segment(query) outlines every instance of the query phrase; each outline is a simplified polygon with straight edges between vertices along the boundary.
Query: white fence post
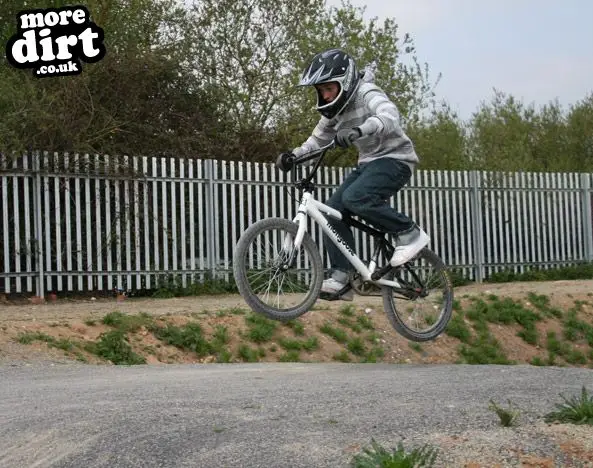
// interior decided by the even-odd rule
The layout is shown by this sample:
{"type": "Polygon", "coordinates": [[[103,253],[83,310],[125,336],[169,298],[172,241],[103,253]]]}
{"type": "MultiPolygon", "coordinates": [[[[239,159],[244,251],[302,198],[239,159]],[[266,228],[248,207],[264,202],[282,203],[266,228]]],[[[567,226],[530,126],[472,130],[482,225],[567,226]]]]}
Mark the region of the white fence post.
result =
{"type": "Polygon", "coordinates": [[[35,243],[36,247],[38,273],[38,277],[36,286],[37,296],[44,297],[44,249],[44,240],[43,233],[42,212],[41,208],[42,204],[41,191],[41,175],[40,152],[36,151],[33,155],[33,160],[34,176],[32,185],[34,193],[34,226],[36,241],[35,243]]]}
{"type": "Polygon", "coordinates": [[[470,202],[472,230],[474,258],[476,269],[476,281],[480,283],[484,281],[484,258],[482,217],[482,205],[480,197],[480,182],[479,171],[470,171],[471,204],[470,202]]]}
{"type": "Polygon", "coordinates": [[[206,221],[205,232],[207,243],[207,256],[212,279],[215,279],[218,256],[216,249],[217,242],[215,237],[219,234],[215,230],[215,217],[216,215],[214,199],[214,181],[215,177],[214,170],[214,162],[211,158],[204,161],[205,177],[207,180],[205,194],[206,221]]]}
{"type": "Polygon", "coordinates": [[[583,173],[581,176],[582,198],[583,218],[585,257],[588,262],[593,262],[593,215],[591,199],[592,194],[591,187],[591,174],[583,173]]]}

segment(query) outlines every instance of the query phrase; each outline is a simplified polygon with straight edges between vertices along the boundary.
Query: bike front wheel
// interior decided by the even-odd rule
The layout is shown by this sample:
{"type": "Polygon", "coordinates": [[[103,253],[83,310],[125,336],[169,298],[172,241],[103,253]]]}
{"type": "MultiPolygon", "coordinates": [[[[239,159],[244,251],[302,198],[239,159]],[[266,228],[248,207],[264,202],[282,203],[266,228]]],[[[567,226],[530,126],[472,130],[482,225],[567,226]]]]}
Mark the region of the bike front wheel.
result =
{"type": "Polygon", "coordinates": [[[453,295],[453,286],[448,270],[439,256],[428,248],[424,248],[416,258],[396,270],[389,275],[389,279],[399,282],[402,287],[400,291],[385,285],[382,290],[384,309],[392,325],[396,331],[409,340],[420,342],[434,339],[444,331],[452,315],[453,295]]]}
{"type": "Polygon", "coordinates": [[[237,244],[233,262],[233,271],[235,280],[240,293],[251,309],[272,319],[285,321],[293,319],[307,312],[317,300],[323,281],[323,269],[321,257],[316,245],[308,233],[305,233],[300,247],[295,249],[294,242],[298,225],[288,220],[280,218],[269,218],[257,222],[247,229],[237,244]]]}

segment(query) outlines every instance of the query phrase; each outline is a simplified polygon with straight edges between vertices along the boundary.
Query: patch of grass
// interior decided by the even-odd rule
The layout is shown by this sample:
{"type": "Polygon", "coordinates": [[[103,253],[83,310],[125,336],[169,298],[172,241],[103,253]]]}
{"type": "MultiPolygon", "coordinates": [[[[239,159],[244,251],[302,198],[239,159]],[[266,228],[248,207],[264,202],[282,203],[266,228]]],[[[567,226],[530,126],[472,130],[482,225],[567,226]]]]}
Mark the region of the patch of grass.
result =
{"type": "Polygon", "coordinates": [[[333,358],[336,361],[347,363],[352,361],[351,360],[350,356],[347,351],[344,350],[334,355],[333,358]]]}
{"type": "Polygon", "coordinates": [[[350,320],[344,317],[341,317],[337,319],[338,323],[352,330],[357,333],[361,333],[363,331],[362,327],[358,324],[354,323],[350,320]]]}
{"type": "Polygon", "coordinates": [[[332,326],[330,322],[326,322],[318,329],[323,333],[331,337],[339,343],[343,344],[348,341],[348,337],[346,333],[343,329],[337,328],[332,326]]]}
{"type": "Polygon", "coordinates": [[[547,423],[554,422],[579,424],[593,425],[593,395],[589,395],[584,385],[582,388],[580,397],[574,396],[570,398],[560,395],[564,402],[555,405],[556,411],[549,412],[544,418],[547,423]]]}
{"type": "Polygon", "coordinates": [[[80,352],[79,351],[75,351],[74,353],[77,361],[85,363],[88,363],[88,359],[80,352]]]}
{"type": "Polygon", "coordinates": [[[311,337],[310,337],[302,343],[302,348],[307,351],[310,352],[319,349],[319,345],[318,338],[315,336],[311,337]]]}
{"type": "Polygon", "coordinates": [[[85,347],[87,351],[109,361],[117,365],[129,365],[146,364],[145,358],[133,352],[129,343],[129,339],[124,331],[120,329],[117,329],[101,334],[98,341],[94,343],[88,343],[85,347]]]}
{"type": "Polygon", "coordinates": [[[73,352],[77,346],[77,344],[69,339],[63,338],[55,338],[51,336],[41,332],[26,332],[18,335],[16,339],[17,342],[23,344],[30,344],[35,341],[41,341],[46,343],[49,347],[64,350],[62,351],[73,352]]]}
{"type": "Polygon", "coordinates": [[[379,343],[381,338],[381,337],[378,333],[374,332],[372,332],[368,334],[366,338],[367,340],[368,341],[372,343],[379,343]]]}
{"type": "Polygon", "coordinates": [[[501,299],[494,295],[490,295],[487,302],[479,298],[472,298],[472,304],[466,313],[467,317],[471,320],[477,321],[484,320],[491,323],[506,324],[517,323],[525,327],[528,327],[535,322],[541,319],[540,315],[524,307],[521,303],[509,298],[505,298],[501,299]]]}
{"type": "Polygon", "coordinates": [[[513,406],[509,399],[509,407],[505,408],[498,406],[491,398],[488,409],[496,413],[499,417],[500,423],[503,427],[511,427],[516,426],[518,421],[519,411],[513,408],[513,406]]]}
{"type": "Polygon", "coordinates": [[[593,278],[593,263],[585,262],[581,262],[574,265],[565,267],[548,269],[535,267],[523,273],[516,273],[510,270],[506,270],[491,274],[486,281],[496,283],[522,281],[553,281],[562,280],[589,279],[593,278]]]}
{"type": "MultiPolygon", "coordinates": [[[[508,363],[503,356],[499,345],[489,334],[487,323],[504,324],[509,325],[515,323],[524,328],[516,334],[528,343],[535,345],[538,341],[538,335],[535,323],[541,319],[541,315],[525,307],[521,303],[508,298],[500,299],[497,295],[490,294],[484,299],[475,297],[469,298],[472,303],[465,315],[474,322],[474,327],[478,332],[478,337],[473,339],[461,319],[453,318],[447,328],[447,334],[455,336],[468,346],[461,346],[461,354],[473,363],[482,359],[477,356],[480,346],[485,354],[484,359],[493,359],[493,363],[508,363]]],[[[544,298],[538,296],[535,300],[540,305],[546,303],[544,298]]]]}
{"type": "Polygon", "coordinates": [[[289,351],[279,357],[279,361],[282,362],[299,362],[300,360],[299,350],[291,350],[289,351]]]}
{"type": "Polygon", "coordinates": [[[448,271],[453,286],[456,287],[468,285],[473,283],[473,281],[465,276],[467,274],[461,269],[452,268],[448,271]]]}
{"type": "Polygon", "coordinates": [[[228,332],[228,328],[225,326],[221,325],[217,325],[215,328],[213,335],[213,341],[215,341],[222,344],[226,344],[229,342],[230,338],[228,332]]]}
{"type": "Polygon", "coordinates": [[[156,355],[156,350],[153,346],[147,345],[143,345],[145,346],[142,346],[143,351],[147,353],[152,355],[156,355]]]}
{"type": "Polygon", "coordinates": [[[419,353],[422,353],[423,349],[421,345],[419,343],[413,342],[408,342],[408,346],[413,350],[419,353]]]}
{"type": "Polygon", "coordinates": [[[531,365],[536,366],[546,366],[546,364],[541,357],[537,356],[534,356],[530,362],[531,365]]]}
{"type": "Polygon", "coordinates": [[[529,326],[517,332],[517,336],[521,338],[527,343],[533,345],[537,345],[539,336],[537,330],[535,326],[529,326]]]}
{"type": "Polygon", "coordinates": [[[445,332],[448,335],[454,337],[458,339],[464,343],[469,343],[471,339],[472,335],[470,330],[464,320],[463,316],[460,314],[454,314],[453,316],[447,325],[445,332]]]}
{"type": "Polygon", "coordinates": [[[500,364],[507,365],[512,363],[505,355],[498,341],[485,329],[480,330],[477,337],[468,344],[462,344],[459,349],[459,352],[465,363],[470,364],[500,364]]]}
{"type": "Polygon", "coordinates": [[[532,305],[546,316],[551,317],[561,318],[563,314],[559,309],[550,306],[550,300],[548,296],[544,295],[538,295],[530,291],[527,296],[529,301],[532,305]]]}
{"type": "Polygon", "coordinates": [[[564,356],[568,355],[571,349],[570,345],[566,343],[559,341],[554,331],[549,331],[547,334],[546,349],[552,354],[564,357],[564,356]]]}
{"type": "Polygon", "coordinates": [[[84,324],[88,326],[95,326],[97,322],[96,320],[92,319],[88,319],[84,321],[84,324]]]}
{"type": "Polygon", "coordinates": [[[220,363],[230,363],[232,360],[232,353],[227,349],[222,349],[217,354],[217,362],[220,363]]]}
{"type": "Polygon", "coordinates": [[[359,315],[356,320],[359,325],[365,329],[371,331],[375,328],[371,318],[366,315],[359,315]]]}
{"type": "Polygon", "coordinates": [[[21,344],[30,344],[36,341],[42,341],[47,342],[48,339],[52,339],[52,337],[46,334],[39,332],[25,332],[20,334],[16,337],[16,341],[21,344]]]}
{"type": "Polygon", "coordinates": [[[277,327],[277,323],[263,316],[263,315],[251,313],[245,317],[245,321],[248,327],[248,331],[247,335],[250,340],[256,343],[263,343],[271,340],[277,327]]]}
{"type": "Polygon", "coordinates": [[[585,339],[589,345],[593,347],[593,325],[590,324],[579,319],[577,315],[579,309],[579,305],[569,311],[563,323],[563,334],[565,338],[570,341],[576,341],[580,339],[585,339]]]}
{"type": "Polygon", "coordinates": [[[222,325],[217,325],[214,330],[213,334],[212,339],[209,344],[209,352],[215,354],[217,362],[230,362],[232,354],[226,347],[230,340],[228,332],[228,328],[222,325]]]}
{"type": "Polygon", "coordinates": [[[211,353],[212,349],[211,345],[204,336],[202,328],[198,323],[191,322],[182,327],[176,326],[169,324],[165,327],[152,327],[151,330],[156,337],[168,344],[176,347],[180,349],[193,352],[200,357],[206,356],[211,353]]]}
{"type": "Polygon", "coordinates": [[[103,316],[102,323],[122,331],[125,333],[130,332],[135,332],[143,326],[148,328],[155,324],[154,323],[153,317],[145,313],[142,313],[138,315],[132,315],[124,314],[118,311],[115,311],[103,316]]]}
{"type": "Polygon", "coordinates": [[[385,353],[384,349],[379,346],[375,346],[367,352],[364,356],[361,362],[366,363],[376,363],[378,359],[383,357],[385,353]]]}
{"type": "Polygon", "coordinates": [[[433,315],[428,315],[424,318],[424,322],[429,326],[431,326],[435,324],[437,320],[438,317],[433,315]]]}
{"type": "Polygon", "coordinates": [[[432,467],[435,463],[438,453],[438,449],[425,445],[407,452],[404,448],[401,442],[394,448],[389,450],[381,446],[372,438],[370,449],[369,447],[363,448],[362,453],[355,455],[351,463],[352,468],[380,468],[378,467],[393,468],[432,467]]]}
{"type": "Polygon", "coordinates": [[[259,362],[259,352],[245,344],[241,344],[238,349],[238,355],[243,361],[248,362],[259,362]]]}
{"type": "Polygon", "coordinates": [[[277,343],[288,352],[293,351],[299,351],[303,350],[308,351],[313,351],[319,348],[319,341],[316,336],[312,336],[305,340],[293,340],[286,338],[279,338],[277,343]]]}
{"type": "Polygon", "coordinates": [[[556,365],[556,360],[555,362],[556,356],[556,354],[552,352],[548,352],[547,362],[546,360],[546,362],[548,366],[552,366],[556,365]]]}
{"type": "Polygon", "coordinates": [[[357,356],[362,356],[365,354],[366,350],[364,343],[361,338],[357,337],[353,338],[348,341],[347,346],[348,350],[353,354],[357,356]]]}
{"type": "Polygon", "coordinates": [[[293,340],[282,337],[278,339],[278,343],[281,347],[287,351],[298,351],[302,349],[302,342],[298,340],[293,340]]]}
{"type": "Polygon", "coordinates": [[[168,275],[161,275],[157,280],[157,289],[152,293],[152,297],[157,298],[167,298],[187,296],[212,295],[235,293],[239,292],[232,277],[230,281],[226,281],[218,278],[214,278],[210,275],[206,275],[204,279],[191,283],[185,286],[183,284],[182,276],[170,274],[168,275]]]}
{"type": "Polygon", "coordinates": [[[303,336],[304,334],[304,327],[303,323],[297,320],[291,320],[289,321],[284,323],[284,325],[292,329],[293,332],[295,336],[303,336]]]}
{"type": "Polygon", "coordinates": [[[579,364],[583,365],[587,363],[587,358],[584,353],[580,351],[575,349],[571,349],[564,357],[565,361],[570,364],[574,365],[579,364]]]}
{"type": "Polygon", "coordinates": [[[50,342],[50,346],[66,351],[71,352],[76,348],[76,344],[69,339],[61,338],[63,339],[55,339],[51,344],[50,342]]]}
{"type": "Polygon", "coordinates": [[[351,317],[355,316],[355,308],[353,305],[349,304],[350,305],[346,305],[342,306],[339,310],[339,313],[344,316],[351,317]]]}

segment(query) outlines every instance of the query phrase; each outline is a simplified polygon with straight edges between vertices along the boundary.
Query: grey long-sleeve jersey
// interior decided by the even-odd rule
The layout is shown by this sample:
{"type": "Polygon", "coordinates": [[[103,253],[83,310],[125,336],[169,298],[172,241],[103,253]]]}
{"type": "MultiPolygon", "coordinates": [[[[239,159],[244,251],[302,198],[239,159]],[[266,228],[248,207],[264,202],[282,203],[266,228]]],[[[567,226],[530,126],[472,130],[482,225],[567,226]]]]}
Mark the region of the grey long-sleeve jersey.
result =
{"type": "Polygon", "coordinates": [[[293,153],[297,156],[310,152],[328,144],[335,136],[338,130],[359,127],[363,136],[353,143],[359,151],[359,164],[366,163],[379,158],[388,157],[397,159],[406,163],[413,171],[419,160],[411,140],[404,132],[400,124],[400,115],[396,106],[387,96],[382,89],[372,83],[361,82],[356,92],[342,113],[338,116],[331,119],[322,116],[311,135],[302,146],[294,149],[293,153]]]}

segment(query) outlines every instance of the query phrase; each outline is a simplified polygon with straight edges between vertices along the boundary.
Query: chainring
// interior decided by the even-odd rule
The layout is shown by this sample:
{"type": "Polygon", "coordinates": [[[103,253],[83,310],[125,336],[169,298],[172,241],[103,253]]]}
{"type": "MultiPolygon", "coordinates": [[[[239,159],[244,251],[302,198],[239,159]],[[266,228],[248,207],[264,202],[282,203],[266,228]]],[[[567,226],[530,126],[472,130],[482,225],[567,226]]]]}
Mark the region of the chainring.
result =
{"type": "Polygon", "coordinates": [[[363,281],[361,277],[357,275],[357,276],[350,280],[350,284],[355,293],[361,296],[381,296],[381,287],[377,285],[363,281]]]}

